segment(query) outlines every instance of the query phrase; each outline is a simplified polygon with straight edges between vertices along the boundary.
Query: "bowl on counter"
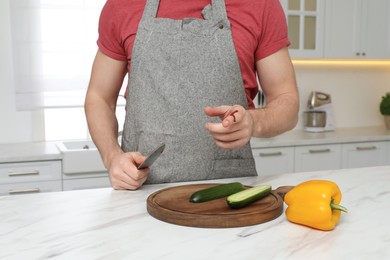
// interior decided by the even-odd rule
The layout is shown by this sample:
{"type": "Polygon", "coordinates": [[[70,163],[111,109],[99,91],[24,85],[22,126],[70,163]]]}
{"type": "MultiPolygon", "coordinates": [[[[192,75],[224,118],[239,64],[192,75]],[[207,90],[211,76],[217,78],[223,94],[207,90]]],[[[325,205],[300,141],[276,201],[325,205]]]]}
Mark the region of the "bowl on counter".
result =
{"type": "Polygon", "coordinates": [[[304,119],[303,117],[304,125],[306,127],[325,127],[326,123],[326,112],[324,111],[305,111],[303,114],[304,119]]]}

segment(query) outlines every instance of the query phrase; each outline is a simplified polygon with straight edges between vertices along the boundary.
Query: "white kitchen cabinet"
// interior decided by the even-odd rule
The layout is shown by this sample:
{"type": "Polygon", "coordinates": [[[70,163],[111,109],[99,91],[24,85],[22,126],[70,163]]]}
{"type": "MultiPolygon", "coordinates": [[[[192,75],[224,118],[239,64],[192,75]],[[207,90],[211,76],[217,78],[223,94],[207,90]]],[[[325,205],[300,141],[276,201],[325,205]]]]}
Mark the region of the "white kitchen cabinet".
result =
{"type": "Polygon", "coordinates": [[[63,190],[65,191],[70,190],[87,189],[98,188],[111,187],[111,184],[108,176],[108,172],[97,172],[93,173],[81,173],[63,174],[63,190]]]}
{"type": "Polygon", "coordinates": [[[253,155],[255,160],[257,173],[261,176],[266,175],[272,175],[286,173],[290,173],[294,172],[294,147],[281,147],[279,148],[266,148],[252,149],[253,155]]]}
{"type": "Polygon", "coordinates": [[[375,141],[371,142],[340,143],[336,144],[304,145],[305,146],[295,145],[282,147],[268,148],[252,148],[257,170],[259,175],[269,175],[287,173],[338,169],[345,168],[354,168],[390,165],[390,141],[375,141]]]}
{"type": "Polygon", "coordinates": [[[342,144],[342,168],[356,168],[360,167],[381,166],[387,164],[388,146],[387,148],[388,142],[364,142],[360,143],[342,144]]]}
{"type": "Polygon", "coordinates": [[[0,194],[3,195],[25,193],[45,192],[50,191],[62,191],[61,164],[61,160],[55,160],[53,161],[38,161],[32,162],[10,163],[4,163],[0,164],[0,194]]]}
{"type": "Polygon", "coordinates": [[[291,42],[289,49],[290,54],[292,58],[323,58],[323,46],[324,24],[325,9],[323,0],[280,0],[285,13],[288,27],[288,36],[291,42]]]}
{"type": "Polygon", "coordinates": [[[294,168],[295,172],[300,172],[313,171],[324,170],[341,169],[341,144],[330,144],[328,145],[321,145],[299,146],[295,147],[295,161],[294,168]]]}
{"type": "Polygon", "coordinates": [[[387,142],[387,153],[386,157],[387,157],[386,161],[386,165],[390,165],[390,142],[387,142]]]}
{"type": "Polygon", "coordinates": [[[46,192],[51,192],[62,191],[62,185],[61,180],[57,180],[57,181],[30,182],[20,183],[14,183],[0,184],[0,195],[9,195],[28,194],[46,192]]]}
{"type": "Polygon", "coordinates": [[[79,179],[68,179],[63,181],[63,189],[64,191],[75,190],[85,189],[102,188],[111,187],[111,184],[109,179],[108,176],[104,176],[106,177],[83,178],[79,179]]]}
{"type": "Polygon", "coordinates": [[[390,1],[386,0],[325,0],[325,29],[324,58],[347,58],[370,59],[385,59],[390,58],[390,1]]]}

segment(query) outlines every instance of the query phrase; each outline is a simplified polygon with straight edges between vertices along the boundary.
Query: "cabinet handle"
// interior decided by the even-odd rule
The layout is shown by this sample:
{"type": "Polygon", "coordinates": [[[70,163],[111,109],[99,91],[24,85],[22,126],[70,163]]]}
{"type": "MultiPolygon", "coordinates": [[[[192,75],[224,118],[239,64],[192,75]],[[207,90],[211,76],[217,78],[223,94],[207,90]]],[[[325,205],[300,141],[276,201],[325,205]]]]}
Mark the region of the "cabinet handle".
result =
{"type": "Polygon", "coordinates": [[[356,147],[356,150],[360,151],[371,150],[375,150],[378,148],[375,146],[365,146],[367,147],[359,146],[361,147],[356,147]]]}
{"type": "Polygon", "coordinates": [[[282,152],[271,152],[267,153],[259,153],[259,156],[262,157],[278,156],[281,156],[282,154],[282,152]]]}
{"type": "Polygon", "coordinates": [[[314,153],[312,154],[317,153],[327,153],[332,151],[328,148],[325,149],[317,149],[315,150],[311,149],[310,148],[309,153],[314,153]]]}
{"type": "Polygon", "coordinates": [[[35,175],[39,175],[39,171],[38,170],[35,170],[31,171],[27,171],[13,172],[9,172],[8,175],[9,177],[18,176],[24,176],[35,175]]]}
{"type": "Polygon", "coordinates": [[[30,188],[32,189],[28,189],[14,190],[9,190],[9,192],[7,192],[11,195],[20,194],[31,193],[35,193],[40,192],[40,189],[38,188],[30,188]]]}
{"type": "Polygon", "coordinates": [[[356,56],[360,56],[360,52],[358,52],[357,51],[356,56]]]}

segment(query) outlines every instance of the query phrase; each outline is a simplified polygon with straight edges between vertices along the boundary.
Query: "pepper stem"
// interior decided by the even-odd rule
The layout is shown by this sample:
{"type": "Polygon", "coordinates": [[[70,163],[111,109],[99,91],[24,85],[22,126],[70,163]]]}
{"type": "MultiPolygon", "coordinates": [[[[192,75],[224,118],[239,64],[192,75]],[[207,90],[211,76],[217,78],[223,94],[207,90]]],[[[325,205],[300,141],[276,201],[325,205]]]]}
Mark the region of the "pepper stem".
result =
{"type": "Polygon", "coordinates": [[[334,203],[334,199],[332,197],[330,204],[331,209],[334,210],[338,210],[342,211],[346,213],[348,213],[348,211],[346,207],[339,205],[334,203]]]}

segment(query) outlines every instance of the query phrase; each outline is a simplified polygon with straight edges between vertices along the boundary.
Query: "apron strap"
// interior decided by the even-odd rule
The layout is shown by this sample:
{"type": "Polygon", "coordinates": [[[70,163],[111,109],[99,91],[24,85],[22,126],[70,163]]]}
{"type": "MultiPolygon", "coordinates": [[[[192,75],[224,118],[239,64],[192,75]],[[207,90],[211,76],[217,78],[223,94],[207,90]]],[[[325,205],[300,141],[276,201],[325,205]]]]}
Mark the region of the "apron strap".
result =
{"type": "Polygon", "coordinates": [[[160,2],[160,0],[146,0],[146,4],[144,8],[143,14],[141,19],[140,22],[139,26],[146,28],[150,26],[149,25],[153,23],[153,19],[155,19],[157,14],[158,9],[160,2]]]}
{"type": "Polygon", "coordinates": [[[228,22],[228,19],[226,10],[225,1],[223,0],[212,0],[212,6],[214,17],[217,21],[223,21],[228,22]]]}

